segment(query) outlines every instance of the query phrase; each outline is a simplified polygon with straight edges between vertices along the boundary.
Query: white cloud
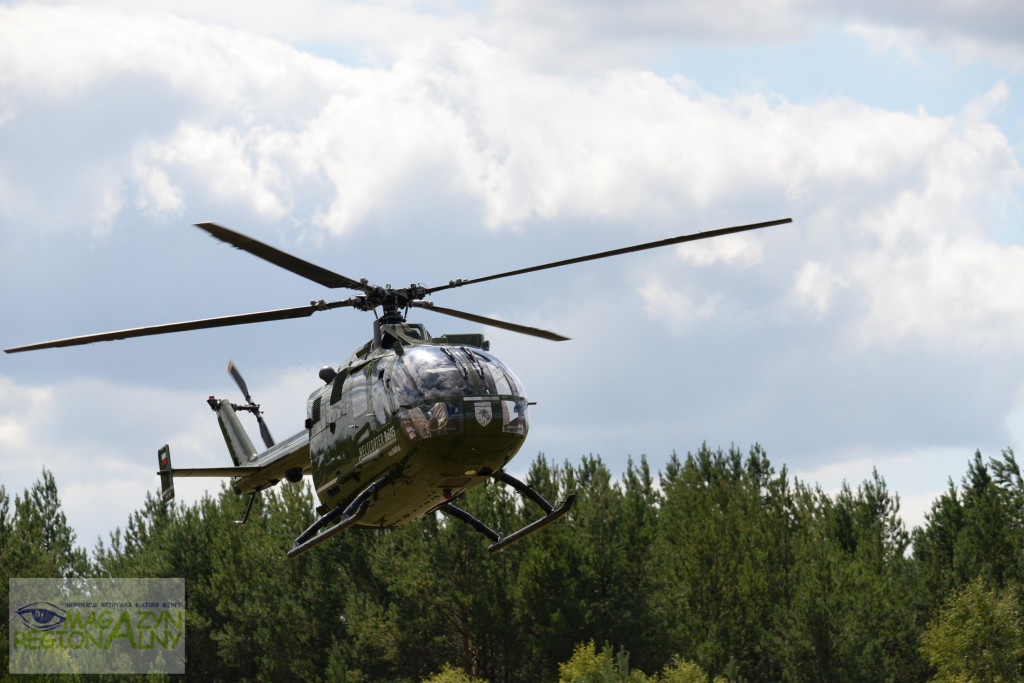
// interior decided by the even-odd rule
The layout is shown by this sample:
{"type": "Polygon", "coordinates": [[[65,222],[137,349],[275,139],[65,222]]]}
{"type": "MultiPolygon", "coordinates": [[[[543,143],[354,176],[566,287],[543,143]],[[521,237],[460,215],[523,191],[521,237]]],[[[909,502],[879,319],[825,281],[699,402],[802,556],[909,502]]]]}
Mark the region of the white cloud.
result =
{"type": "Polygon", "coordinates": [[[0,167],[0,186],[11,201],[4,206],[13,221],[24,222],[42,214],[49,229],[87,227],[96,235],[105,235],[124,207],[141,205],[151,210],[169,211],[182,204],[170,188],[195,188],[195,180],[172,171],[176,153],[205,164],[209,173],[199,175],[215,196],[239,196],[267,215],[280,215],[288,200],[277,195],[276,167],[250,161],[248,145],[264,142],[258,134],[261,126],[289,127],[325,102],[341,67],[328,60],[316,58],[273,40],[165,15],[137,14],[92,8],[21,5],[0,8],[0,93],[5,120],[0,132],[9,155],[0,167]],[[166,157],[159,166],[150,157],[159,150],[166,157]],[[36,179],[44,174],[49,185],[43,193],[36,179]]]}
{"type": "Polygon", "coordinates": [[[933,348],[1007,350],[1017,349],[1024,330],[1024,280],[1020,275],[1024,270],[1024,248],[1013,246],[1005,247],[971,238],[952,240],[937,237],[920,251],[897,253],[878,252],[853,266],[851,274],[866,294],[868,309],[859,329],[865,343],[882,346],[910,343],[933,348]]]}
{"type": "Polygon", "coordinates": [[[1012,0],[987,0],[983,2],[959,2],[955,1],[932,3],[919,2],[901,3],[877,2],[853,4],[827,0],[808,6],[814,13],[833,14],[846,24],[850,32],[864,36],[869,44],[880,50],[895,49],[912,62],[918,62],[921,46],[929,45],[948,51],[965,61],[983,59],[1018,70],[1024,67],[1024,38],[1018,28],[1024,21],[1024,8],[1012,0]]]}
{"type": "Polygon", "coordinates": [[[91,223],[94,237],[108,234],[112,224],[124,206],[124,189],[115,176],[105,182],[101,182],[95,201],[91,223]]]}
{"type": "Polygon", "coordinates": [[[28,4],[0,9],[0,90],[65,101],[114,76],[132,74],[163,79],[174,89],[202,99],[205,105],[219,113],[230,109],[245,119],[248,108],[257,101],[264,114],[275,111],[274,103],[280,99],[292,106],[297,102],[317,102],[338,67],[335,63],[308,55],[275,40],[222,27],[205,25],[170,14],[127,12],[78,6],[50,7],[28,4]]]}
{"type": "Polygon", "coordinates": [[[794,294],[798,303],[808,306],[820,315],[828,311],[836,288],[842,288],[848,285],[847,280],[821,264],[816,262],[807,262],[797,273],[794,288],[794,294]]]}
{"type": "MultiPolygon", "coordinates": [[[[587,77],[536,72],[514,54],[475,39],[405,45],[388,68],[350,68],[309,56],[273,40],[175,18],[86,9],[26,6],[5,10],[8,37],[33,40],[33,49],[0,49],[1,82],[16,108],[27,97],[74,98],[102,80],[127,72],[169,84],[180,97],[204,101],[201,116],[182,111],[177,123],[156,136],[140,128],[130,136],[131,150],[89,179],[94,231],[105,232],[126,204],[173,215],[200,199],[241,204],[270,219],[291,216],[341,234],[373,216],[398,211],[436,210],[442,201],[476,208],[485,224],[496,229],[539,221],[657,222],[722,205],[742,193],[769,206],[789,206],[803,214],[803,231],[828,234],[815,239],[830,252],[791,266],[797,297],[820,315],[836,285],[846,284],[868,304],[861,332],[866,340],[915,334],[948,335],[989,308],[1009,317],[1004,297],[984,298],[1006,284],[1019,259],[1014,252],[984,242],[993,219],[1006,209],[1024,177],[1008,139],[987,117],[1010,98],[1007,85],[999,83],[953,118],[888,111],[839,97],[803,104],[765,95],[711,96],[684,80],[663,78],[642,70],[618,69],[587,77]],[[933,323],[936,304],[923,305],[936,290],[940,286],[947,311],[965,311],[945,326],[933,323]],[[998,264],[964,282],[977,257],[998,264]]],[[[757,265],[765,260],[761,239],[747,236],[687,246],[680,256],[691,264],[757,265]]],[[[680,319],[708,314],[715,302],[687,303],[688,297],[671,296],[680,319]]],[[[651,301],[666,293],[649,284],[645,296],[651,301]]],[[[86,212],[71,203],[63,209],[76,216],[86,212]]]]}
{"type": "Polygon", "coordinates": [[[181,189],[173,184],[165,171],[160,167],[137,160],[134,166],[134,174],[139,187],[139,195],[136,201],[136,206],[144,211],[155,215],[166,214],[180,214],[184,206],[184,195],[181,189]]]}
{"type": "MultiPolygon", "coordinates": [[[[144,15],[186,18],[199,24],[223,27],[260,35],[291,44],[319,46],[328,50],[333,47],[343,53],[354,49],[361,60],[386,60],[392,51],[408,44],[456,37],[474,32],[477,20],[472,8],[444,2],[422,2],[410,3],[405,0],[382,0],[372,3],[338,0],[295,0],[286,5],[272,0],[256,0],[244,3],[226,2],[211,3],[200,0],[147,0],[144,7],[132,0],[91,0],[90,7],[101,7],[114,13],[138,16],[144,15]]],[[[48,4],[63,8],[68,4],[59,1],[48,4]]]]}
{"type": "Polygon", "coordinates": [[[503,0],[485,21],[488,39],[508,50],[518,52],[524,60],[538,67],[585,71],[603,69],[615,64],[636,64],[679,43],[703,45],[728,43],[736,41],[776,42],[794,39],[806,28],[808,19],[802,12],[789,10],[795,3],[784,0],[769,2],[734,0],[729,2],[642,0],[624,5],[616,2],[567,0],[552,2],[533,0],[503,0]]]}
{"type": "MultiPolygon", "coordinates": [[[[156,176],[164,184],[161,188],[171,208],[180,208],[180,200],[175,203],[173,193],[167,198],[166,189],[172,185],[168,177],[168,168],[172,171],[184,168],[205,181],[205,189],[214,199],[230,201],[243,200],[258,213],[277,220],[291,209],[282,170],[274,159],[280,151],[277,144],[279,137],[259,127],[254,128],[244,133],[229,127],[212,129],[184,123],[169,140],[161,143],[149,143],[136,151],[149,175],[139,179],[144,183],[156,176]]],[[[152,183],[143,187],[152,192],[152,183]]]]}
{"type": "MultiPolygon", "coordinates": [[[[492,228],[515,226],[532,219],[661,220],[685,210],[715,206],[741,186],[746,196],[784,192],[790,201],[814,203],[814,194],[843,187],[852,205],[864,202],[866,193],[905,191],[902,199],[878,210],[912,215],[918,224],[950,215],[949,205],[982,192],[1001,193],[1009,181],[995,173],[1016,163],[1003,135],[980,116],[957,121],[881,110],[839,98],[804,105],[758,95],[714,98],[682,80],[662,78],[643,70],[612,70],[588,77],[536,72],[515,54],[474,39],[409,45],[398,50],[391,67],[353,69],[309,56],[276,41],[180,19],[76,8],[58,9],[29,7],[6,10],[11,29],[33,37],[33,50],[0,50],[6,89],[69,98],[119,74],[134,74],[170,86],[182,108],[178,124],[155,136],[140,127],[104,186],[91,194],[101,197],[96,222],[105,226],[123,203],[122,188],[133,178],[136,195],[127,201],[158,211],[179,211],[184,200],[173,191],[240,203],[273,220],[295,210],[295,197],[314,198],[314,212],[303,217],[339,234],[378,212],[395,211],[395,195],[436,207],[438,199],[479,207],[482,221],[492,228]],[[923,193],[911,185],[920,175],[934,179],[923,193]],[[189,114],[186,101],[202,101],[202,115],[189,114]],[[78,39],[67,45],[63,35],[74,25],[78,39]]],[[[716,245],[690,250],[694,258],[726,247],[716,245]]],[[[1005,101],[1005,86],[997,86],[990,100],[1005,101]]],[[[894,217],[904,231],[914,224],[894,217]]]]}
{"type": "MultiPolygon", "coordinates": [[[[98,379],[71,379],[46,386],[27,385],[0,375],[0,482],[13,498],[39,478],[43,466],[54,474],[61,496],[63,508],[82,545],[90,549],[98,536],[125,524],[130,513],[141,507],[147,491],[153,491],[159,486],[155,471],[159,434],[169,438],[176,460],[195,462],[218,446],[219,432],[207,409],[197,408],[193,396],[155,388],[119,385],[98,379]]],[[[204,486],[216,488],[216,483],[204,482],[204,486]]]]}
{"type": "MultiPolygon", "coordinates": [[[[791,43],[824,26],[834,26],[862,36],[879,50],[895,49],[913,61],[922,45],[932,45],[952,52],[964,59],[987,59],[1019,69],[1024,65],[1024,42],[1016,28],[1024,19],[1019,5],[1011,0],[993,0],[982,3],[867,2],[854,4],[827,0],[722,1],[690,0],[640,0],[628,4],[572,0],[510,0],[478,6],[457,3],[353,2],[298,0],[286,6],[271,2],[230,3],[154,0],[142,7],[128,0],[95,0],[87,9],[60,2],[32,6],[34,12],[54,12],[48,33],[63,35],[72,47],[89,40],[88,32],[64,35],[74,11],[109,17],[155,17],[162,21],[181,20],[254,34],[359,60],[360,65],[384,65],[409,46],[451,41],[476,35],[538,69],[591,72],[623,64],[640,65],[682,44],[723,46],[756,43],[791,43]]],[[[35,36],[19,30],[18,48],[32,47],[35,36]]],[[[74,75],[62,67],[68,87],[73,87],[74,75]]],[[[80,15],[73,20],[87,28],[80,15]]]]}
{"type": "Polygon", "coordinates": [[[797,279],[796,295],[820,313],[828,307],[830,293],[839,283],[862,302],[863,312],[847,311],[858,316],[856,326],[863,342],[871,346],[922,344],[930,348],[1012,348],[1024,329],[1024,295],[1018,274],[1024,264],[1024,250],[1015,245],[1003,245],[992,240],[1009,216],[1019,212],[1014,193],[1024,184],[1024,174],[1005,135],[985,118],[1007,96],[1005,85],[1001,84],[966,106],[960,116],[937,120],[918,114],[918,131],[911,126],[884,133],[884,143],[869,146],[878,160],[876,190],[870,201],[859,200],[846,219],[830,218],[847,235],[834,241],[843,246],[826,258],[804,266],[797,279]]]}
{"type": "Polygon", "coordinates": [[[645,312],[653,319],[665,319],[673,333],[678,335],[696,322],[710,317],[715,311],[721,299],[720,295],[701,295],[697,301],[693,295],[679,289],[671,288],[665,283],[655,280],[651,280],[637,290],[644,302],[645,312]]]}
{"type": "MultiPolygon", "coordinates": [[[[42,419],[54,393],[51,387],[30,387],[20,386],[10,379],[0,375],[0,446],[4,452],[26,454],[31,450],[33,431],[42,419]]],[[[11,465],[18,461],[12,458],[11,465]]]]}

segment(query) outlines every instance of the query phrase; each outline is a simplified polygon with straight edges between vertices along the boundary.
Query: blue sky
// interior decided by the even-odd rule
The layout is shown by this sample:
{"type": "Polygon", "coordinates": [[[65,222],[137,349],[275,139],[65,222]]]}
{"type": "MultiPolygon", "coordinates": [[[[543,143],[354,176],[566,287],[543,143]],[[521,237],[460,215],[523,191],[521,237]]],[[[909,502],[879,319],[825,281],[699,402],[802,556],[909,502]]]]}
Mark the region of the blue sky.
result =
{"type": "MultiPolygon", "coordinates": [[[[907,525],[921,524],[931,500],[962,474],[975,448],[991,456],[1024,440],[1024,233],[1021,229],[1024,43],[1022,10],[1008,1],[971,4],[787,2],[642,2],[349,3],[314,0],[277,4],[107,1],[0,3],[0,304],[3,347],[107,330],[292,306],[336,294],[213,240],[190,224],[216,221],[338,272],[381,284],[442,283],[706,229],[792,216],[793,225],[444,292],[436,303],[561,332],[574,340],[558,344],[484,328],[494,352],[517,372],[535,405],[529,440],[511,469],[522,473],[538,451],[557,461],[599,453],[616,473],[644,453],[656,471],[674,451],[760,442],[776,465],[828,490],[879,472],[901,496],[907,525]]],[[[340,363],[370,332],[370,317],[343,310],[290,321],[0,357],[0,482],[12,496],[49,468],[56,476],[66,512],[86,548],[120,525],[156,485],[155,450],[169,442],[176,463],[210,467],[228,460],[206,396],[237,396],[225,367],[234,359],[278,439],[299,430],[321,365],[340,363]]],[[[422,311],[415,317],[436,334],[482,329],[422,311]]],[[[203,493],[198,482],[179,483],[186,502],[203,493]]]]}

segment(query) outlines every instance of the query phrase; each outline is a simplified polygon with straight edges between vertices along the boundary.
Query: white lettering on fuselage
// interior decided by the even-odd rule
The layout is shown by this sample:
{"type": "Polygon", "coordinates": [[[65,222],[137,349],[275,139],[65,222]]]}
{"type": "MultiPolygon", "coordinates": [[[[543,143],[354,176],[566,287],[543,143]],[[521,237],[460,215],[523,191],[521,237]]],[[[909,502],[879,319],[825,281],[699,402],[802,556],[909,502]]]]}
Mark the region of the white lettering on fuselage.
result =
{"type": "Polygon", "coordinates": [[[392,426],[371,438],[359,446],[359,457],[360,461],[366,459],[373,454],[389,445],[397,439],[396,429],[392,426]]]}

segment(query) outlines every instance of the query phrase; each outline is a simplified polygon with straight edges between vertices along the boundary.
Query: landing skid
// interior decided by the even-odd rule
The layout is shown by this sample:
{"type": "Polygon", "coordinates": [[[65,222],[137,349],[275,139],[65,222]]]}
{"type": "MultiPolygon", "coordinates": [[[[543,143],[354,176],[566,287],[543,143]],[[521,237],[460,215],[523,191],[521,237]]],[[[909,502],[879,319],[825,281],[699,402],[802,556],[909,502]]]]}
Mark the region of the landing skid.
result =
{"type": "MultiPolygon", "coordinates": [[[[518,540],[557,520],[571,510],[575,501],[575,494],[570,495],[556,509],[530,486],[502,471],[490,475],[495,479],[514,488],[521,496],[534,502],[544,510],[545,515],[524,527],[504,537],[467,512],[449,502],[438,507],[441,511],[468,524],[491,540],[488,552],[495,553],[518,540]]],[[[293,546],[287,553],[288,558],[293,558],[353,526],[364,517],[374,497],[382,487],[394,483],[390,475],[385,475],[368,486],[345,508],[337,507],[326,513],[295,539],[293,546]]]]}
{"type": "Polygon", "coordinates": [[[326,513],[295,539],[293,546],[287,553],[288,558],[294,558],[321,543],[356,524],[365,514],[371,502],[371,498],[383,487],[394,482],[389,475],[385,475],[368,486],[344,509],[339,506],[326,513]],[[322,532],[325,527],[334,524],[322,532]]]}
{"type": "Polygon", "coordinates": [[[464,510],[450,503],[446,503],[439,508],[443,512],[470,525],[476,530],[489,538],[493,543],[487,548],[490,553],[498,552],[518,540],[555,521],[570,511],[575,501],[575,494],[570,494],[557,509],[555,508],[530,486],[503,471],[498,471],[492,475],[495,479],[512,487],[523,497],[533,501],[544,510],[545,516],[504,537],[464,510]]]}

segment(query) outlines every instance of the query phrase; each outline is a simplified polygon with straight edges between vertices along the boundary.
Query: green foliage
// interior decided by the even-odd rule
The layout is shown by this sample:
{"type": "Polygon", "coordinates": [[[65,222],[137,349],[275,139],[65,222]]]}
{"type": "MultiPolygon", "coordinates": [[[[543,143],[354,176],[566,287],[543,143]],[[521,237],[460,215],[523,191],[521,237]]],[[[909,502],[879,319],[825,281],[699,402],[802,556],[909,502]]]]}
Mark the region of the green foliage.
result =
{"type": "Polygon", "coordinates": [[[774,653],[779,645],[772,640],[778,608],[788,605],[794,589],[794,570],[800,548],[800,536],[808,520],[799,514],[798,495],[785,470],[776,475],[760,447],[754,446],[746,459],[738,449],[712,451],[705,446],[681,462],[674,455],[661,482],[665,498],[658,527],[659,540],[655,560],[661,571],[661,593],[666,596],[668,612],[665,625],[669,642],[663,651],[678,653],[697,662],[703,669],[766,679],[782,677],[774,653]]]}
{"type": "Polygon", "coordinates": [[[1016,590],[989,588],[984,578],[978,577],[951,595],[940,611],[939,615],[921,635],[921,649],[931,665],[937,670],[936,681],[965,681],[1008,682],[1024,680],[1024,607],[1016,590]]]}
{"type": "Polygon", "coordinates": [[[592,640],[587,644],[577,646],[570,660],[559,665],[559,683],[646,683],[650,680],[640,670],[630,671],[627,653],[621,650],[615,654],[607,644],[598,653],[592,640]]]}
{"type": "Polygon", "coordinates": [[[0,485],[0,566],[8,577],[27,577],[41,578],[85,575],[89,568],[87,553],[75,546],[76,537],[61,509],[57,487],[52,473],[44,468],[41,478],[26,491],[15,498],[14,509],[10,510],[9,499],[0,485]]]}
{"type": "Polygon", "coordinates": [[[487,683],[482,679],[473,677],[467,674],[463,670],[455,668],[446,663],[439,672],[423,680],[423,683],[487,683]]]}
{"type": "Polygon", "coordinates": [[[908,536],[898,516],[899,500],[890,494],[877,472],[854,491],[846,484],[836,496],[803,490],[800,503],[815,512],[806,516],[808,522],[797,540],[788,603],[777,614],[775,635],[783,677],[795,680],[912,680],[924,670],[913,646],[916,630],[913,607],[909,599],[914,589],[908,560],[904,557],[908,536]]]}
{"type": "MultiPolygon", "coordinates": [[[[11,614],[7,578],[49,578],[87,576],[91,572],[87,554],[75,545],[76,537],[60,507],[60,501],[55,480],[51,472],[43,468],[41,478],[23,493],[15,497],[13,510],[4,486],[0,485],[0,578],[4,579],[0,592],[0,613],[7,615],[11,614]]],[[[7,647],[9,639],[9,624],[6,617],[0,620],[0,641],[4,642],[0,655],[0,671],[7,672],[9,663],[7,647]]]]}
{"type": "MultiPolygon", "coordinates": [[[[248,501],[226,488],[191,505],[165,504],[155,494],[89,556],[77,547],[50,472],[12,500],[0,485],[0,569],[4,577],[54,576],[181,577],[186,581],[188,681],[492,681],[500,683],[574,681],[702,682],[707,681],[897,681],[1021,679],[1024,644],[1021,596],[1024,589],[1024,483],[1012,450],[989,462],[974,454],[961,481],[935,500],[924,526],[908,534],[899,516],[899,501],[876,471],[867,481],[829,494],[774,469],[762,448],[713,450],[705,446],[683,457],[672,456],[663,472],[652,473],[644,457],[616,477],[595,455],[557,464],[539,454],[526,479],[552,503],[575,491],[578,503],[566,518],[496,555],[486,553],[487,541],[468,526],[439,514],[390,531],[352,530],[291,561],[284,554],[296,535],[314,521],[314,496],[308,485],[285,484],[259,494],[247,524],[236,526],[248,501]]],[[[539,515],[504,486],[491,484],[469,491],[458,504],[504,533],[520,527],[539,515]]]]}
{"type": "MultiPolygon", "coordinates": [[[[614,651],[612,647],[606,645],[598,652],[592,640],[585,644],[576,645],[571,658],[566,662],[559,664],[559,683],[708,683],[708,676],[700,666],[693,662],[683,660],[677,656],[665,665],[661,673],[648,676],[638,669],[631,669],[629,655],[625,650],[614,651]]],[[[714,683],[728,683],[725,678],[716,678],[714,683]]]]}
{"type": "MultiPolygon", "coordinates": [[[[658,683],[707,683],[708,679],[707,675],[701,667],[692,661],[686,661],[676,656],[670,663],[666,664],[659,678],[653,679],[658,683]]],[[[729,683],[724,677],[718,677],[714,679],[714,683],[729,683]]]]}

